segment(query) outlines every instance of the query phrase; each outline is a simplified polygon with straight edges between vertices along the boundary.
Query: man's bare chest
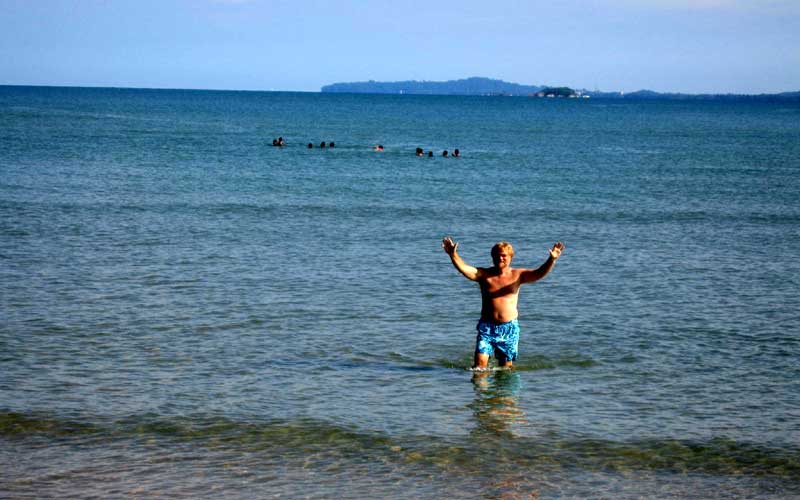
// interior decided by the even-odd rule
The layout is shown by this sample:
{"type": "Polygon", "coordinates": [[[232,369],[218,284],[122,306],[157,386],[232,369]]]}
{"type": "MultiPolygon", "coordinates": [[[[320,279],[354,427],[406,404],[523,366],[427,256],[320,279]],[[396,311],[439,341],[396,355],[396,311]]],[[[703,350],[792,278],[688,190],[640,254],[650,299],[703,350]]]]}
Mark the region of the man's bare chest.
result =
{"type": "Polygon", "coordinates": [[[503,295],[508,294],[515,294],[519,289],[519,282],[518,277],[511,275],[513,276],[504,276],[490,277],[485,280],[482,287],[487,292],[491,294],[499,294],[503,295]]]}

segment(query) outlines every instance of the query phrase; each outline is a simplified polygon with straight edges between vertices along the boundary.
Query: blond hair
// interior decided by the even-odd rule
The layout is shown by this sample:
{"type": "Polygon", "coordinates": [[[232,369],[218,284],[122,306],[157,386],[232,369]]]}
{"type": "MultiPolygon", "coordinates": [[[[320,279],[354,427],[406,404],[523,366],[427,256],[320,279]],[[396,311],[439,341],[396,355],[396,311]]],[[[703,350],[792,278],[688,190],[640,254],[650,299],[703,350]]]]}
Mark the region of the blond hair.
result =
{"type": "Polygon", "coordinates": [[[514,251],[513,247],[510,243],[505,241],[502,241],[497,243],[492,247],[491,252],[492,258],[499,254],[500,251],[504,251],[512,257],[514,256],[514,251]]]}

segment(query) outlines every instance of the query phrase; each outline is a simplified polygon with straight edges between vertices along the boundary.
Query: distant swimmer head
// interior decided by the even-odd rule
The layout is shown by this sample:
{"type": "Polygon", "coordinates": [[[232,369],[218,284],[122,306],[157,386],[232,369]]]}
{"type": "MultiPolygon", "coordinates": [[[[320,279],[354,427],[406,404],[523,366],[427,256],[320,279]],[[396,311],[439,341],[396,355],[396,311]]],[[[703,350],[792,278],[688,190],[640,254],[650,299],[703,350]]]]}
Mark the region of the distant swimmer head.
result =
{"type": "Polygon", "coordinates": [[[376,145],[374,148],[375,151],[383,151],[384,149],[384,147],[383,146],[379,144],[380,145],[376,145]]]}
{"type": "Polygon", "coordinates": [[[442,154],[443,157],[447,157],[448,155],[448,150],[444,150],[442,154]]]}
{"type": "Polygon", "coordinates": [[[422,156],[423,154],[423,149],[419,147],[417,147],[416,150],[416,156],[422,156]]]}
{"type": "Polygon", "coordinates": [[[456,157],[460,157],[460,153],[459,149],[455,149],[453,153],[453,156],[456,157]]]}
{"type": "Polygon", "coordinates": [[[308,149],[312,149],[313,148],[313,144],[312,143],[308,143],[307,146],[308,149]]]}
{"type": "Polygon", "coordinates": [[[335,143],[332,141],[330,142],[328,147],[333,148],[335,147],[335,143]]]}
{"type": "Polygon", "coordinates": [[[278,146],[278,141],[277,139],[273,139],[272,144],[274,146],[278,146]]]}
{"type": "Polygon", "coordinates": [[[427,155],[428,157],[432,157],[434,156],[432,151],[429,151],[427,155]]]}
{"type": "Polygon", "coordinates": [[[326,142],[324,141],[323,141],[320,143],[320,147],[323,148],[327,147],[326,146],[326,142]]]}
{"type": "Polygon", "coordinates": [[[278,140],[278,146],[282,146],[286,143],[284,143],[284,139],[281,137],[279,137],[278,140]]]}

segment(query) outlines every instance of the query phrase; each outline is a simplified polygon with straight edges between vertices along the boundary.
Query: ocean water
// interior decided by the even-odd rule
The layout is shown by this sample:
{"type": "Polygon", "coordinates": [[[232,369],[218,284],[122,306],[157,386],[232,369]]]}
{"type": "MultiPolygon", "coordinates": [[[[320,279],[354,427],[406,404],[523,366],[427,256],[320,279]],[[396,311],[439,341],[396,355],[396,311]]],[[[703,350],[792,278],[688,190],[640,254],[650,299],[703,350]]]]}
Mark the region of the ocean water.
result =
{"type": "Polygon", "coordinates": [[[0,87],[0,498],[68,498],[614,498],[800,498],[800,108],[797,104],[565,100],[514,98],[0,87]],[[537,267],[557,240],[567,247],[550,276],[520,291],[521,354],[514,371],[469,372],[480,305],[479,289],[457,273],[440,247],[443,235],[455,238],[467,263],[490,266],[489,248],[500,239],[515,244],[514,266],[537,267]],[[306,149],[306,145],[335,141],[335,149],[306,149]],[[415,158],[415,147],[434,151],[434,158],[415,158]],[[456,148],[462,158],[442,158],[440,152],[456,148]],[[280,135],[288,143],[282,149],[270,145],[280,135]]]}

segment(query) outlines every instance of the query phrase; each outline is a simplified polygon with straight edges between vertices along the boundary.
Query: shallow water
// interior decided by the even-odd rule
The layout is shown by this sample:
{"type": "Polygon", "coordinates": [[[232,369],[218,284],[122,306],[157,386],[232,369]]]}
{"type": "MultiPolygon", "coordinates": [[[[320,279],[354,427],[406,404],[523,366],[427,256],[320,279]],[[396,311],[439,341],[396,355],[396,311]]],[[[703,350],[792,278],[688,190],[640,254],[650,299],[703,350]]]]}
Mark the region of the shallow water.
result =
{"type": "Polygon", "coordinates": [[[0,87],[0,420],[0,491],[15,498],[80,497],[250,498],[257,496],[328,498],[503,498],[792,498],[800,494],[800,345],[798,307],[800,106],[787,104],[576,101],[523,99],[0,87]],[[551,276],[521,290],[521,356],[513,372],[470,373],[480,292],[453,269],[439,244],[446,234],[460,241],[463,258],[474,265],[489,265],[489,247],[502,238],[515,244],[517,266],[536,267],[555,240],[568,247],[551,276]],[[437,152],[458,147],[463,158],[415,158],[416,146],[437,152]],[[334,139],[335,150],[304,147],[334,139]],[[269,145],[279,134],[288,141],[283,149],[269,145]]]}

